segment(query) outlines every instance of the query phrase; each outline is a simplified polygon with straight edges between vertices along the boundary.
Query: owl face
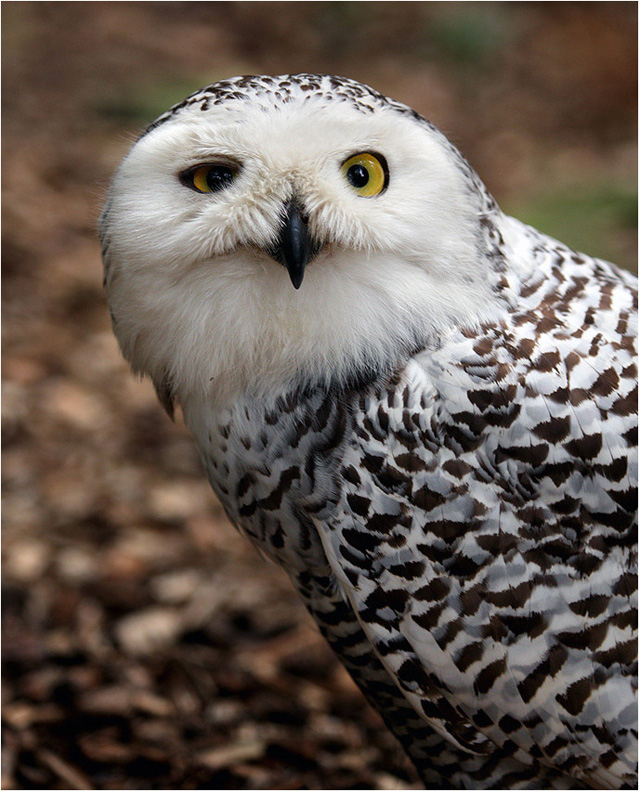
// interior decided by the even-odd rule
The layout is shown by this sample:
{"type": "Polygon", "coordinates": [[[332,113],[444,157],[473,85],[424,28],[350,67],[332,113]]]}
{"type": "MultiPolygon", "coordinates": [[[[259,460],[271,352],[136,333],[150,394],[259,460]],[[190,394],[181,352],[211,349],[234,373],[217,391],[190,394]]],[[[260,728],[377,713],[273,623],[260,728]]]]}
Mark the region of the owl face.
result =
{"type": "Polygon", "coordinates": [[[248,91],[212,101],[188,102],[141,136],[117,173],[102,221],[107,290],[116,334],[133,368],[169,383],[178,399],[195,390],[220,395],[245,387],[276,389],[297,376],[331,379],[352,376],[363,368],[377,370],[420,338],[464,315],[469,321],[491,310],[491,296],[478,243],[478,208],[468,181],[445,139],[430,126],[371,91],[370,105],[319,91],[304,90],[294,77],[285,78],[289,86],[275,92],[248,91]]]}

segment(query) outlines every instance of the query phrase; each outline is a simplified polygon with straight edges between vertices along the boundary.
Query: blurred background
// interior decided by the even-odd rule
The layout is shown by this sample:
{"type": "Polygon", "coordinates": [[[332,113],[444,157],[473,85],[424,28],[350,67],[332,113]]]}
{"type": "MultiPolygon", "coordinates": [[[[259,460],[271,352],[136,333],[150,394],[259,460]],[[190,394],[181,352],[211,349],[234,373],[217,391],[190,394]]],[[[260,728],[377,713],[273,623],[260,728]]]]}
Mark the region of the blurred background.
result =
{"type": "Polygon", "coordinates": [[[151,386],[130,376],[110,332],[95,229],[110,177],[137,134],[161,112],[199,86],[236,74],[316,71],[354,77],[410,105],[440,127],[470,160],[504,209],[579,249],[635,270],[637,201],[637,4],[628,2],[196,2],[11,2],[2,4],[3,128],[3,673],[3,788],[38,789],[404,789],[418,788],[412,770],[310,624],[282,572],[267,563],[230,527],[207,485],[193,446],[181,423],[171,424],[156,402],[151,386]]]}

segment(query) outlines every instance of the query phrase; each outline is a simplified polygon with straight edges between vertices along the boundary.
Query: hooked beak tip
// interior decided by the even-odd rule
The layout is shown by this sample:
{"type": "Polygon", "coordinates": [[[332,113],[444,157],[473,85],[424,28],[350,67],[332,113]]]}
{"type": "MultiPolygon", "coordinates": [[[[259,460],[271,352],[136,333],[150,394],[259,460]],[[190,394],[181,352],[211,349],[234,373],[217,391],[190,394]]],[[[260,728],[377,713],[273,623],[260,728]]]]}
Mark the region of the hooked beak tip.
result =
{"type": "Polygon", "coordinates": [[[286,204],[281,228],[275,246],[269,250],[270,255],[286,267],[293,287],[298,290],[302,284],[307,264],[316,252],[310,238],[306,219],[302,215],[297,201],[293,200],[286,204]]]}
{"type": "Polygon", "coordinates": [[[299,290],[303,280],[304,276],[304,268],[301,272],[297,273],[292,272],[289,268],[289,273],[290,279],[294,289],[299,290]]]}

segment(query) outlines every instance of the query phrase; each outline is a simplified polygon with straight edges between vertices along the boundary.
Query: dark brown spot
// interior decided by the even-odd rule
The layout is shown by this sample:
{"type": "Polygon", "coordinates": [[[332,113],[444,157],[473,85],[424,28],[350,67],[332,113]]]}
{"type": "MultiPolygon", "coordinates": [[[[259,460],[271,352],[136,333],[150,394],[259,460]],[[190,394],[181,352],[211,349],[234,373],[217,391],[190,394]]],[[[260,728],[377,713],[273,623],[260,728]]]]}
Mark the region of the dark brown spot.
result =
{"type": "Polygon", "coordinates": [[[253,474],[247,473],[242,477],[238,483],[236,490],[236,497],[239,501],[243,497],[252,485],[256,483],[253,474]]]}
{"type": "Polygon", "coordinates": [[[551,480],[558,487],[566,481],[576,470],[576,466],[574,462],[564,462],[560,463],[550,463],[544,467],[543,475],[551,480]]]}
{"type": "Polygon", "coordinates": [[[500,720],[498,724],[501,729],[507,734],[511,733],[518,730],[522,724],[517,720],[508,714],[503,716],[500,720]]]}
{"type": "Polygon", "coordinates": [[[495,404],[495,395],[492,391],[478,390],[469,392],[468,395],[469,401],[481,411],[479,412],[484,412],[495,404]]]}
{"type": "Polygon", "coordinates": [[[424,573],[425,567],[424,562],[418,561],[412,561],[401,564],[394,565],[390,567],[390,572],[395,575],[402,577],[408,580],[413,580],[420,577],[424,573]]]}
{"type": "Polygon", "coordinates": [[[367,529],[379,534],[388,535],[398,526],[398,516],[381,513],[377,513],[368,518],[366,523],[367,529]]]}
{"type": "Polygon", "coordinates": [[[369,454],[362,457],[362,464],[364,468],[370,472],[377,474],[383,467],[385,463],[385,458],[381,456],[377,456],[369,454]]]}
{"type": "Polygon", "coordinates": [[[340,555],[350,564],[362,570],[368,570],[370,567],[370,558],[365,554],[360,552],[356,554],[348,547],[342,545],[339,549],[340,555]]]}
{"type": "Polygon", "coordinates": [[[479,587],[475,586],[464,591],[460,596],[460,603],[462,610],[465,615],[474,615],[480,607],[483,601],[483,598],[480,592],[479,587]]]}
{"type": "Polygon", "coordinates": [[[528,446],[508,446],[499,447],[495,453],[496,464],[509,459],[513,459],[519,461],[535,466],[541,465],[548,456],[549,448],[547,444],[532,445],[528,446]]]}
{"type": "Polygon", "coordinates": [[[612,412],[616,413],[616,414],[625,416],[634,414],[638,406],[638,400],[637,385],[628,395],[618,398],[613,404],[611,408],[612,412]]]}
{"type": "Polygon", "coordinates": [[[565,386],[559,388],[555,391],[547,396],[547,398],[557,403],[566,404],[569,400],[569,388],[565,386]]]}
{"type": "Polygon", "coordinates": [[[518,690],[524,702],[527,703],[532,699],[536,692],[548,677],[554,677],[563,665],[568,657],[568,652],[563,646],[555,645],[551,649],[546,657],[542,661],[523,681],[518,683],[518,690]]]}
{"type": "MultiPolygon", "coordinates": [[[[466,522],[457,522],[449,520],[435,520],[429,523],[429,530],[445,542],[449,543],[462,536],[466,533],[469,527],[466,522]]],[[[425,548],[424,553],[429,552],[429,545],[419,545],[418,548],[425,548]]],[[[446,550],[446,557],[451,557],[451,547],[446,550]]]]}
{"type": "Polygon", "coordinates": [[[343,476],[348,482],[357,486],[361,484],[361,480],[360,475],[355,467],[350,465],[343,469],[343,476]]]}
{"type": "Polygon", "coordinates": [[[403,687],[413,690],[418,689],[424,692],[432,691],[433,686],[429,681],[428,677],[424,670],[415,659],[411,658],[405,660],[398,670],[398,678],[403,687]]]}
{"type": "Polygon", "coordinates": [[[548,372],[557,368],[560,363],[560,354],[555,350],[540,354],[537,359],[533,363],[533,367],[537,370],[543,372],[548,372]]]}
{"type": "Polygon", "coordinates": [[[408,484],[408,479],[406,475],[402,474],[397,470],[387,464],[376,476],[376,482],[379,484],[380,488],[387,492],[395,492],[398,488],[408,484]]]}
{"type": "Polygon", "coordinates": [[[427,469],[424,462],[419,455],[410,452],[408,453],[402,453],[395,456],[394,461],[398,467],[410,473],[421,471],[427,469]]]}
{"type": "Polygon", "coordinates": [[[622,480],[627,474],[628,466],[627,457],[620,457],[622,458],[615,459],[609,464],[594,464],[593,467],[594,472],[599,474],[608,480],[618,482],[622,480]]]}
{"type": "Polygon", "coordinates": [[[437,627],[439,619],[446,605],[445,601],[432,606],[425,612],[418,614],[412,614],[412,620],[422,628],[429,632],[433,631],[437,627]]]}
{"type": "Polygon", "coordinates": [[[551,758],[560,751],[568,745],[568,740],[559,735],[550,742],[545,746],[545,755],[551,758]]]}
{"type": "Polygon", "coordinates": [[[414,502],[415,506],[426,511],[431,511],[431,510],[441,506],[447,502],[447,496],[429,489],[427,485],[423,485],[414,495],[414,502]]]}
{"type": "Polygon", "coordinates": [[[385,410],[381,404],[377,414],[378,418],[378,422],[381,429],[385,434],[388,433],[389,427],[389,421],[388,414],[385,410]]]}
{"type": "Polygon", "coordinates": [[[637,661],[638,647],[637,639],[633,638],[628,641],[617,645],[607,650],[600,651],[593,653],[593,660],[608,668],[615,664],[619,664],[624,667],[629,667],[637,661]]]}
{"type": "Polygon", "coordinates": [[[578,715],[582,710],[593,689],[593,682],[591,678],[585,678],[576,681],[568,687],[565,693],[556,696],[556,700],[572,715],[578,715]]]}
{"type": "Polygon", "coordinates": [[[380,539],[368,532],[352,528],[348,528],[343,531],[343,537],[350,546],[363,553],[369,553],[374,551],[378,548],[380,539]]]}
{"type": "Polygon", "coordinates": [[[629,597],[637,591],[638,585],[638,577],[636,572],[624,572],[616,582],[613,588],[613,593],[615,594],[629,597]]]}
{"type": "Polygon", "coordinates": [[[572,611],[577,614],[583,616],[594,617],[599,615],[605,611],[610,601],[610,597],[603,595],[596,595],[594,594],[580,601],[568,604],[572,611]]]}
{"type": "Polygon", "coordinates": [[[527,635],[532,638],[539,637],[548,627],[548,622],[542,613],[532,612],[522,616],[502,615],[502,621],[504,625],[513,635],[518,636],[527,635]]]}
{"type": "Polygon", "coordinates": [[[558,641],[567,647],[582,650],[596,650],[602,643],[606,635],[608,628],[608,622],[604,621],[597,624],[586,627],[581,630],[560,632],[557,636],[558,641]]]}
{"type": "Polygon", "coordinates": [[[486,423],[484,416],[474,414],[469,412],[464,411],[456,413],[452,416],[457,424],[465,424],[473,435],[479,435],[484,430],[486,423]]]}
{"type": "Polygon", "coordinates": [[[494,346],[493,341],[490,337],[486,337],[481,338],[474,344],[473,349],[475,353],[482,357],[492,352],[494,346]]]}
{"type": "Polygon", "coordinates": [[[465,672],[472,664],[478,661],[482,658],[485,646],[484,642],[476,642],[467,645],[461,649],[454,661],[456,666],[461,672],[465,672]]]}
{"type": "Polygon", "coordinates": [[[438,644],[444,649],[446,649],[447,645],[454,640],[463,627],[462,620],[454,620],[456,621],[449,622],[444,629],[444,631],[438,639],[438,644]]]}
{"type": "Polygon", "coordinates": [[[600,433],[591,435],[584,435],[580,438],[576,438],[563,444],[567,451],[577,458],[586,460],[595,458],[599,453],[602,448],[602,436],[600,433]]]}
{"type": "Polygon", "coordinates": [[[538,424],[533,430],[534,434],[541,439],[554,443],[564,440],[569,434],[571,426],[570,417],[562,417],[552,418],[548,421],[538,424]]]}
{"type": "Polygon", "coordinates": [[[452,560],[447,566],[447,573],[454,577],[463,578],[473,577],[478,570],[479,564],[469,557],[461,553],[454,556],[452,560]]]}
{"type": "Polygon", "coordinates": [[[534,280],[526,284],[522,287],[520,292],[523,298],[527,298],[533,295],[545,282],[545,278],[541,278],[538,280],[534,280]]]}
{"type": "Polygon", "coordinates": [[[414,596],[416,600],[423,601],[439,601],[445,598],[449,592],[450,588],[450,584],[446,578],[435,578],[427,584],[416,590],[414,596]]]}
{"type": "Polygon", "coordinates": [[[491,719],[484,710],[480,709],[474,714],[472,718],[474,723],[480,728],[485,728],[494,724],[491,719]]]}
{"type": "Polygon", "coordinates": [[[506,670],[507,666],[506,657],[502,657],[494,661],[480,671],[475,680],[474,685],[474,689],[478,694],[483,695],[487,693],[493,686],[497,680],[506,670]]]}
{"type": "Polygon", "coordinates": [[[614,368],[609,368],[609,369],[601,373],[591,387],[591,391],[596,394],[603,396],[607,396],[619,388],[620,380],[618,375],[614,368]]]}
{"type": "Polygon", "coordinates": [[[369,499],[355,494],[349,493],[347,496],[347,501],[349,506],[353,513],[363,517],[367,517],[371,504],[369,499]]]}
{"type": "Polygon", "coordinates": [[[373,591],[367,598],[364,603],[367,609],[374,611],[380,610],[387,607],[396,612],[403,612],[409,599],[409,593],[403,589],[394,589],[387,591],[380,588],[373,591]]]}
{"type": "Polygon", "coordinates": [[[515,535],[504,532],[478,535],[476,538],[477,545],[494,557],[508,553],[513,548],[519,545],[519,538],[515,535]]]}
{"type": "Polygon", "coordinates": [[[461,459],[453,459],[443,462],[442,469],[457,479],[463,479],[472,469],[472,467],[461,459]]]}
{"type": "Polygon", "coordinates": [[[285,492],[287,492],[294,481],[300,478],[300,471],[298,467],[294,465],[283,471],[274,491],[266,498],[260,500],[258,504],[262,509],[269,510],[273,510],[278,509],[280,505],[285,492]]]}

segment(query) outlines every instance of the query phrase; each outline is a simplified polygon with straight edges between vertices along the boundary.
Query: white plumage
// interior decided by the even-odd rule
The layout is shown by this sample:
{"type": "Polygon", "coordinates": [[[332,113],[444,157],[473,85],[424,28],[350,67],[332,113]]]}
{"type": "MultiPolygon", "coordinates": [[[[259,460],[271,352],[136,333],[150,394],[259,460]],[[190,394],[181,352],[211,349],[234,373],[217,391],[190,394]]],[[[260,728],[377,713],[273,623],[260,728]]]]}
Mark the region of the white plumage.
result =
{"type": "Polygon", "coordinates": [[[580,254],[502,214],[464,159],[432,125],[407,108],[354,81],[315,75],[238,78],[201,89],[161,117],[139,139],[119,169],[102,220],[105,278],[116,335],[134,370],[150,376],[167,410],[177,401],[198,444],[210,480],[233,522],[286,568],[319,625],[371,702],[379,709],[430,786],[537,788],[622,787],[635,784],[636,456],[635,281],[611,265],[580,254]]]}

